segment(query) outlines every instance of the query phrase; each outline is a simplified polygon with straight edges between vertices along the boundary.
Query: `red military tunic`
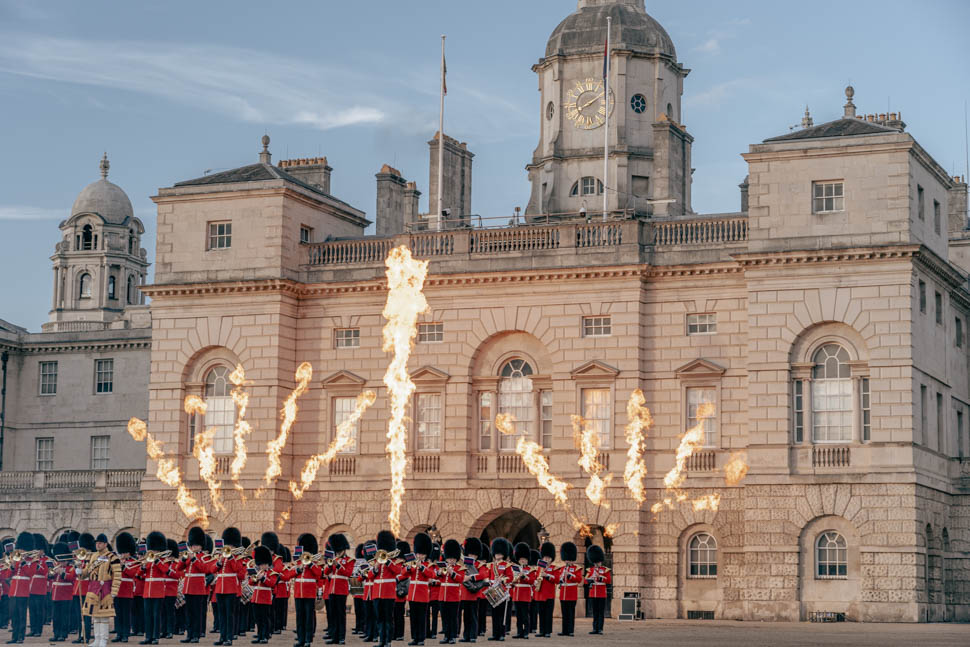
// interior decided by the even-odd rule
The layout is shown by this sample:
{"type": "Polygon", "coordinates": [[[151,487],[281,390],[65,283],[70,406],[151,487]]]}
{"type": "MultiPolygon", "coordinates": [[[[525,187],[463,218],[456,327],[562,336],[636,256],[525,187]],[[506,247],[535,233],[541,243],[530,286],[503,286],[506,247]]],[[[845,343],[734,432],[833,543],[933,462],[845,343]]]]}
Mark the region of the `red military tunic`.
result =
{"type": "Polygon", "coordinates": [[[153,563],[147,563],[142,566],[142,572],[145,585],[143,593],[143,598],[154,599],[166,597],[166,586],[167,578],[170,568],[170,564],[156,561],[153,563]]]}
{"type": "Polygon", "coordinates": [[[586,579],[590,583],[588,596],[591,598],[607,598],[607,585],[611,583],[611,576],[610,569],[602,566],[594,566],[587,570],[586,579]]]}
{"type": "Polygon", "coordinates": [[[251,575],[249,579],[254,591],[250,604],[267,605],[273,604],[273,592],[280,578],[278,573],[268,570],[251,575]]]}
{"type": "Polygon", "coordinates": [[[128,559],[122,564],[122,574],[121,583],[118,591],[117,598],[129,599],[134,597],[135,581],[135,577],[133,571],[137,569],[132,567],[132,560],[128,559]]]}
{"type": "Polygon", "coordinates": [[[382,565],[375,565],[374,569],[373,589],[372,591],[373,599],[397,599],[396,590],[396,585],[398,580],[403,579],[404,572],[402,565],[394,562],[389,562],[382,565]]]}
{"type": "Polygon", "coordinates": [[[406,574],[410,579],[410,583],[407,598],[409,602],[427,603],[431,601],[431,583],[435,580],[436,574],[430,563],[426,561],[422,562],[418,562],[406,569],[406,574]]]}
{"type": "Polygon", "coordinates": [[[247,574],[246,566],[241,558],[232,557],[228,559],[219,559],[216,564],[214,594],[229,594],[238,596],[241,591],[240,584],[247,574]]]}
{"type": "Polygon", "coordinates": [[[518,577],[514,577],[512,581],[510,594],[513,602],[531,602],[533,599],[534,587],[538,573],[536,569],[526,566],[520,567],[521,571],[518,577]]]}
{"type": "Polygon", "coordinates": [[[11,569],[10,569],[5,566],[0,566],[0,594],[4,597],[9,596],[12,573],[11,569]]]}
{"type": "Polygon", "coordinates": [[[275,587],[275,597],[282,599],[289,599],[289,591],[287,582],[294,576],[290,575],[284,575],[284,568],[282,560],[279,556],[274,556],[274,560],[270,570],[284,576],[276,578],[275,587]]]}
{"type": "Polygon", "coordinates": [[[465,572],[456,569],[454,564],[441,570],[440,579],[442,592],[441,597],[441,602],[460,602],[464,587],[462,583],[465,577],[465,572]]]}
{"type": "Polygon", "coordinates": [[[184,566],[179,560],[170,564],[170,570],[166,577],[165,588],[165,597],[177,597],[178,587],[178,582],[182,575],[184,566]]]}
{"type": "Polygon", "coordinates": [[[375,573],[370,568],[362,574],[364,589],[363,597],[365,601],[370,601],[374,599],[373,594],[373,581],[375,578],[375,573]]]}
{"type": "Polygon", "coordinates": [[[77,574],[75,568],[70,565],[63,565],[59,567],[52,583],[52,601],[56,602],[61,601],[70,601],[72,598],[73,589],[77,574]]]}
{"type": "Polygon", "coordinates": [[[199,556],[193,556],[185,560],[184,571],[183,570],[185,581],[183,585],[183,594],[188,595],[207,595],[206,575],[214,572],[216,568],[216,563],[214,559],[210,560],[206,560],[199,556]]]}
{"type": "Polygon", "coordinates": [[[284,577],[293,580],[293,597],[299,599],[314,599],[321,574],[321,569],[318,565],[311,564],[310,566],[293,568],[286,569],[284,577]]]}
{"type": "MultiPolygon", "coordinates": [[[[479,581],[489,579],[490,572],[490,568],[486,563],[479,566],[477,561],[475,566],[465,567],[465,575],[464,579],[479,581]]],[[[476,593],[472,593],[464,586],[460,586],[460,601],[464,602],[481,599],[484,594],[484,588],[476,593]]]]}
{"type": "Polygon", "coordinates": [[[143,598],[145,589],[144,577],[140,565],[133,560],[132,560],[127,568],[123,570],[123,577],[130,577],[133,581],[133,595],[137,598],[143,598]]]}
{"type": "Polygon", "coordinates": [[[556,579],[559,583],[559,601],[578,601],[578,589],[583,580],[583,574],[582,567],[575,564],[568,564],[561,567],[555,571],[555,575],[556,579]]]}
{"type": "Polygon", "coordinates": [[[429,565],[433,574],[429,582],[429,596],[431,602],[441,601],[443,590],[441,584],[441,570],[433,563],[429,563],[429,565]]]}
{"type": "Polygon", "coordinates": [[[9,597],[30,597],[31,580],[36,570],[36,563],[32,561],[20,560],[19,564],[13,568],[13,573],[11,577],[11,587],[9,597]]]}
{"type": "Polygon", "coordinates": [[[46,557],[42,557],[34,562],[35,569],[30,581],[30,595],[46,595],[48,591],[48,573],[49,569],[46,557]]]}
{"type": "Polygon", "coordinates": [[[556,587],[556,577],[553,569],[548,566],[536,568],[536,577],[540,582],[540,586],[538,590],[534,591],[534,599],[537,601],[545,601],[555,599],[556,587]]]}
{"type": "Polygon", "coordinates": [[[353,574],[354,568],[356,563],[355,559],[344,556],[335,560],[334,564],[327,568],[327,574],[331,581],[330,590],[330,595],[344,596],[349,595],[349,579],[353,574]]]}

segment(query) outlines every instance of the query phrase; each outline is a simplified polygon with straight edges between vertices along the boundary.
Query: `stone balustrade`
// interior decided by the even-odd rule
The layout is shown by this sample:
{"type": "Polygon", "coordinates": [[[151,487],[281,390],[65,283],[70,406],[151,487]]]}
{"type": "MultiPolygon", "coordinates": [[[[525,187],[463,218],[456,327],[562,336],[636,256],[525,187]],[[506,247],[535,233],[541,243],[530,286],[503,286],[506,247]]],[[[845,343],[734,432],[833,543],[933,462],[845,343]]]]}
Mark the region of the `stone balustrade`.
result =
{"type": "Polygon", "coordinates": [[[16,491],[23,492],[61,489],[82,490],[105,490],[109,489],[130,490],[138,490],[145,472],[141,470],[52,470],[48,471],[34,471],[0,472],[0,491],[16,491]]]}
{"type": "Polygon", "coordinates": [[[746,216],[722,217],[673,220],[653,223],[654,231],[653,244],[657,247],[705,245],[746,242],[748,238],[748,221],[746,216]]]}

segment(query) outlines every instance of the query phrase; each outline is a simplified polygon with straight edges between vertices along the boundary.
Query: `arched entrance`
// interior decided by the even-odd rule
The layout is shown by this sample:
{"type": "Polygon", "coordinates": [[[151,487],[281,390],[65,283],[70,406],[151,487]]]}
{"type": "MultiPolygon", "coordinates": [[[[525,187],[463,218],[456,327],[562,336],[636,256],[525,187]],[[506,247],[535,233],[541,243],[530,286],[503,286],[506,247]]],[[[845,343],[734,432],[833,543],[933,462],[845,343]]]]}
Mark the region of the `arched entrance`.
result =
{"type": "Polygon", "coordinates": [[[494,539],[498,537],[505,537],[514,545],[522,541],[533,548],[538,548],[540,543],[539,537],[543,530],[543,526],[541,522],[523,509],[512,509],[494,510],[481,518],[471,529],[470,535],[478,534],[481,540],[489,544],[494,539]]]}

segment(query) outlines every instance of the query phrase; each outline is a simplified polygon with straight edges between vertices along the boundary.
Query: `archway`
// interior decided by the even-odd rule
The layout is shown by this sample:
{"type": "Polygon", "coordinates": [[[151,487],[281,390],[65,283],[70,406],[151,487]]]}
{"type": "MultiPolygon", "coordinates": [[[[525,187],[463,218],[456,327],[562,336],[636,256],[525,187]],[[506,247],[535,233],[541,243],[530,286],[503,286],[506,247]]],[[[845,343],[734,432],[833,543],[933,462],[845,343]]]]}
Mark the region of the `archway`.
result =
{"type": "Polygon", "coordinates": [[[471,530],[470,535],[478,534],[481,540],[488,544],[497,537],[505,537],[514,545],[520,542],[524,542],[533,548],[538,548],[540,543],[539,536],[543,529],[542,523],[529,513],[523,510],[512,508],[513,509],[496,510],[481,518],[471,530]]]}

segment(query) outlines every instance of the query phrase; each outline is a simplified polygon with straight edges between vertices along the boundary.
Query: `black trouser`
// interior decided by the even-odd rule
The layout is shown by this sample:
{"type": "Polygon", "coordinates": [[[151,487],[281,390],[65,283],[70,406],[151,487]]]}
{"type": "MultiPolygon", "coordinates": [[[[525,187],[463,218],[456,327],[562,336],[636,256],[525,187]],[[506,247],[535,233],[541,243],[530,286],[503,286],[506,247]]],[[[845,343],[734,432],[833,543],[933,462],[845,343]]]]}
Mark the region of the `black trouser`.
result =
{"type": "Polygon", "coordinates": [[[491,608],[492,624],[492,637],[497,639],[500,638],[504,638],[506,631],[506,617],[508,600],[496,606],[491,608]]]}
{"type": "Polygon", "coordinates": [[[427,636],[431,638],[435,638],[438,632],[438,618],[441,608],[441,604],[440,600],[432,600],[429,604],[429,614],[427,626],[427,636]]]}
{"type": "Polygon", "coordinates": [[[410,632],[412,641],[422,643],[425,641],[427,632],[427,623],[428,603],[411,601],[410,603],[410,632]]]}
{"type": "Polygon", "coordinates": [[[386,599],[377,599],[377,621],[380,646],[390,645],[394,637],[394,629],[395,599],[390,598],[386,599]]]}
{"type": "Polygon", "coordinates": [[[460,602],[462,614],[462,637],[466,640],[473,640],[477,639],[478,633],[478,627],[479,607],[478,600],[469,600],[460,602]]]}
{"type": "Polygon", "coordinates": [[[252,605],[257,629],[256,639],[268,641],[273,633],[274,622],[275,618],[272,604],[257,604],[252,605]]]}
{"type": "Polygon", "coordinates": [[[330,613],[330,632],[332,640],[341,642],[346,640],[346,595],[340,595],[332,594],[328,597],[330,613]]]}
{"type": "Polygon", "coordinates": [[[52,612],[53,634],[55,638],[62,639],[66,638],[70,632],[70,619],[71,615],[70,608],[73,600],[57,601],[52,603],[52,612]]]}
{"type": "Polygon", "coordinates": [[[364,607],[362,598],[354,597],[353,601],[355,620],[353,632],[359,634],[362,630],[364,620],[362,616],[364,607]]]}
{"type": "Polygon", "coordinates": [[[45,610],[46,595],[34,595],[30,595],[28,604],[30,619],[30,630],[32,634],[38,634],[42,633],[44,624],[46,617],[46,608],[45,610]]]}
{"type": "Polygon", "coordinates": [[[312,642],[314,635],[315,598],[295,598],[296,625],[297,637],[297,643],[301,645],[307,645],[312,642]]]}
{"type": "Polygon", "coordinates": [[[562,618],[562,633],[570,635],[574,634],[575,624],[575,611],[577,602],[575,600],[571,601],[561,600],[560,603],[562,618]]]}
{"type": "Polygon", "coordinates": [[[218,627],[220,635],[220,641],[224,642],[233,640],[235,613],[235,608],[237,601],[235,594],[218,594],[216,595],[219,612],[218,627]]]}
{"type": "Polygon", "coordinates": [[[10,602],[12,633],[11,640],[24,641],[26,631],[27,615],[28,597],[11,597],[10,602]]]}
{"type": "Polygon", "coordinates": [[[273,605],[273,631],[280,632],[285,629],[288,611],[288,598],[275,598],[273,605]]]}
{"type": "Polygon", "coordinates": [[[325,640],[330,640],[332,637],[332,627],[333,625],[332,621],[331,598],[329,595],[323,600],[326,621],[326,625],[324,631],[325,640]]]}
{"type": "Polygon", "coordinates": [[[518,601],[514,603],[515,607],[516,622],[517,636],[522,637],[528,637],[530,630],[530,607],[531,603],[528,601],[518,601]]]}
{"type": "Polygon", "coordinates": [[[377,613],[378,609],[378,600],[373,599],[369,600],[365,600],[366,615],[365,632],[365,641],[372,641],[378,638],[379,634],[379,626],[377,613]]]}
{"type": "Polygon", "coordinates": [[[170,637],[175,631],[175,602],[176,598],[173,596],[167,596],[162,599],[162,609],[163,619],[160,632],[164,637],[170,637]]]}
{"type": "Polygon", "coordinates": [[[478,635],[485,635],[487,628],[487,618],[489,617],[491,609],[490,604],[483,598],[478,598],[478,635]]]}
{"type": "Polygon", "coordinates": [[[10,601],[8,595],[4,594],[0,598],[0,629],[6,629],[9,623],[10,611],[10,601]]]}
{"type": "Polygon", "coordinates": [[[212,633],[216,633],[221,625],[220,624],[219,608],[217,600],[211,598],[211,606],[213,618],[212,633]]]}
{"type": "Polygon", "coordinates": [[[152,598],[146,597],[144,600],[145,641],[158,640],[161,632],[162,609],[161,611],[163,598],[152,598]]]}
{"type": "Polygon", "coordinates": [[[186,639],[200,639],[205,629],[205,613],[207,596],[204,594],[188,594],[184,596],[186,601],[185,606],[187,616],[186,633],[186,639]]]}
{"type": "Polygon", "coordinates": [[[593,617],[593,630],[602,632],[604,627],[605,612],[606,604],[606,598],[591,598],[593,617]]]}
{"type": "Polygon", "coordinates": [[[122,598],[114,597],[115,619],[115,626],[116,638],[123,639],[129,638],[130,632],[132,598],[122,598]]]}
{"type": "Polygon", "coordinates": [[[551,635],[553,626],[554,599],[548,599],[537,603],[539,615],[539,634],[548,636],[551,635]]]}
{"type": "Polygon", "coordinates": [[[394,612],[394,639],[397,640],[403,639],[405,635],[405,611],[406,603],[403,601],[395,601],[394,612]]]}
{"type": "Polygon", "coordinates": [[[144,602],[142,597],[134,597],[132,600],[132,635],[144,634],[144,602]]]}
{"type": "Polygon", "coordinates": [[[441,602],[441,617],[443,634],[446,640],[455,640],[458,636],[458,630],[460,606],[460,602],[441,602]]]}

